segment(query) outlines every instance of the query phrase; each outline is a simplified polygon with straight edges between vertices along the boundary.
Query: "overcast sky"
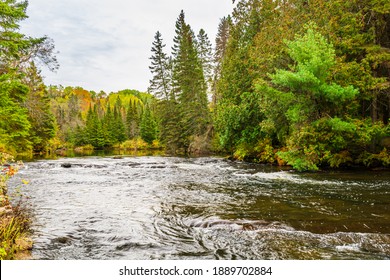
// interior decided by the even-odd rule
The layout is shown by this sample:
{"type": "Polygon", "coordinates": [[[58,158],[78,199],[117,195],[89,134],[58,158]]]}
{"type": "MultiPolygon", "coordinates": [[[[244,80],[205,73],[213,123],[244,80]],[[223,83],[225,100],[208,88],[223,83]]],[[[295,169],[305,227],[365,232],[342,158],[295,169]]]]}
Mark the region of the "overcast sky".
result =
{"type": "Polygon", "coordinates": [[[151,76],[149,69],[152,43],[157,29],[162,33],[164,42],[167,44],[166,51],[170,53],[175,27],[175,23],[181,10],[185,10],[186,20],[197,34],[201,27],[205,30],[214,45],[219,19],[230,14],[233,8],[231,0],[128,0],[29,0],[29,6],[27,12],[29,18],[20,24],[22,33],[35,37],[41,37],[46,35],[54,40],[60,67],[56,73],[52,73],[44,68],[42,72],[46,85],[80,86],[88,90],[112,92],[124,89],[135,89],[146,92],[151,76]]]}

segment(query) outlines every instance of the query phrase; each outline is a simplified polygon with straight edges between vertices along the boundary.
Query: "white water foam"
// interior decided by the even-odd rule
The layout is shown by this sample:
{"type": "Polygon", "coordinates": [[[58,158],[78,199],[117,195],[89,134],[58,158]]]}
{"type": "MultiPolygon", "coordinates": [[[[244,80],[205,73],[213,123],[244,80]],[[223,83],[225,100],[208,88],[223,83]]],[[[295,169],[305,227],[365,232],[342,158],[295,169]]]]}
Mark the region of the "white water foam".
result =
{"type": "Polygon", "coordinates": [[[267,181],[281,181],[292,182],[296,184],[300,184],[327,185],[341,185],[344,183],[338,181],[320,180],[310,179],[304,178],[301,176],[297,174],[292,174],[291,172],[281,171],[279,172],[273,172],[269,173],[263,172],[259,172],[252,175],[259,179],[261,179],[267,181]]]}

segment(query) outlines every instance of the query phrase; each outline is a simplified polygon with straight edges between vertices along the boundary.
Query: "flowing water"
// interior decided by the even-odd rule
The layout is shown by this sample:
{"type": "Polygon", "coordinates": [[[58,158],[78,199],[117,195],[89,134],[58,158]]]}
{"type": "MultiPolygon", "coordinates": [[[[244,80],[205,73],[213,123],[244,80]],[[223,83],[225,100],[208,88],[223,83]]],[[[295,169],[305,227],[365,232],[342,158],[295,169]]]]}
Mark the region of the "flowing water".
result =
{"type": "Polygon", "coordinates": [[[30,202],[34,217],[34,247],[32,253],[33,259],[120,259],[137,260],[160,259],[390,259],[390,175],[388,171],[376,172],[330,172],[302,174],[261,165],[233,162],[220,158],[151,157],[125,157],[121,158],[105,157],[65,158],[57,160],[44,160],[28,163],[10,183],[15,187],[22,178],[31,182],[21,189],[30,202]]]}

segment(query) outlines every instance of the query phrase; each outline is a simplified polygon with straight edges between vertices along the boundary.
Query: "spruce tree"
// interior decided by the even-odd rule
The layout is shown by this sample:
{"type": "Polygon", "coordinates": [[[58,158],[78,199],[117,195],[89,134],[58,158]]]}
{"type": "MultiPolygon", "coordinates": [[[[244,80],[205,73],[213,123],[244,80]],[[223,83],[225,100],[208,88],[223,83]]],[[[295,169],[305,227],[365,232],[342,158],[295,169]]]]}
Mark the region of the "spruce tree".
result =
{"type": "Polygon", "coordinates": [[[213,60],[212,45],[204,29],[200,29],[198,36],[197,34],[197,39],[196,43],[198,55],[203,71],[207,86],[208,90],[211,90],[213,70],[213,60]]]}
{"type": "Polygon", "coordinates": [[[111,109],[109,102],[108,102],[105,114],[104,115],[102,122],[103,130],[104,137],[106,145],[110,146],[114,144],[116,142],[116,138],[114,126],[115,121],[114,119],[114,115],[111,109]]]}
{"type": "Polygon", "coordinates": [[[179,109],[179,122],[180,140],[182,148],[187,151],[193,137],[204,133],[208,122],[208,113],[206,87],[202,65],[196,47],[194,34],[190,26],[185,23],[184,14],[182,11],[176,23],[176,34],[174,42],[173,71],[173,80],[174,90],[176,91],[179,109]]]}
{"type": "Polygon", "coordinates": [[[139,124],[140,120],[137,105],[131,100],[130,100],[127,108],[126,115],[126,134],[128,138],[129,139],[133,139],[139,136],[139,124]]]}
{"type": "Polygon", "coordinates": [[[170,152],[187,152],[190,145],[195,137],[204,134],[209,123],[209,118],[207,94],[207,84],[205,80],[205,74],[211,76],[211,45],[204,30],[201,30],[198,37],[199,44],[190,26],[186,23],[184,11],[181,11],[175,25],[175,35],[173,40],[172,55],[171,59],[167,59],[162,50],[164,46],[161,39],[161,34],[157,31],[152,50],[155,54],[151,57],[152,61],[151,71],[154,75],[150,89],[155,92],[160,99],[162,94],[161,89],[166,89],[164,99],[159,102],[157,108],[158,116],[160,127],[160,138],[170,152]],[[170,82],[169,88],[165,87],[164,81],[170,82]]]}
{"type": "Polygon", "coordinates": [[[88,143],[92,145],[96,148],[103,148],[105,147],[107,142],[106,141],[102,123],[98,116],[98,112],[97,114],[98,109],[96,104],[92,110],[92,107],[90,106],[87,116],[86,127],[88,143]]]}
{"type": "Polygon", "coordinates": [[[28,37],[19,32],[19,22],[27,18],[26,12],[28,1],[6,0],[8,1],[0,1],[0,144],[6,145],[10,149],[19,151],[30,148],[31,142],[29,138],[31,131],[31,125],[28,116],[28,110],[23,107],[29,91],[29,87],[23,84],[22,80],[26,66],[28,67],[32,60],[38,58],[50,68],[55,68],[58,66],[55,58],[53,55],[53,45],[47,37],[37,38],[28,37]]]}
{"type": "Polygon", "coordinates": [[[221,93],[220,95],[217,91],[217,84],[220,78],[221,78],[222,64],[226,54],[226,50],[228,42],[230,35],[230,29],[232,24],[230,15],[227,17],[223,17],[220,21],[217,34],[215,41],[214,64],[214,69],[212,85],[212,94],[213,92],[212,101],[213,107],[216,107],[217,102],[220,98],[221,93]]]}
{"type": "Polygon", "coordinates": [[[126,135],[125,126],[123,122],[121,111],[120,101],[119,103],[118,101],[114,108],[114,120],[113,127],[114,135],[113,135],[116,143],[120,143],[125,141],[126,139],[126,135]]]}
{"type": "Polygon", "coordinates": [[[30,137],[35,151],[44,151],[49,140],[55,136],[55,119],[50,110],[50,101],[47,95],[47,91],[39,72],[34,63],[31,63],[30,67],[26,69],[26,74],[23,79],[23,81],[29,88],[26,100],[23,105],[28,111],[28,116],[31,126],[30,133],[30,137]]]}
{"type": "Polygon", "coordinates": [[[148,91],[158,98],[168,100],[171,96],[171,84],[170,75],[171,77],[170,61],[167,55],[164,51],[164,47],[166,46],[163,42],[161,32],[157,31],[155,36],[155,40],[151,50],[153,54],[150,58],[151,62],[151,66],[149,68],[153,76],[151,80],[149,86],[148,91]]]}
{"type": "Polygon", "coordinates": [[[151,110],[149,106],[146,106],[146,107],[143,113],[140,125],[140,135],[143,140],[149,144],[153,144],[152,143],[157,137],[157,125],[155,120],[152,114],[151,110]]]}

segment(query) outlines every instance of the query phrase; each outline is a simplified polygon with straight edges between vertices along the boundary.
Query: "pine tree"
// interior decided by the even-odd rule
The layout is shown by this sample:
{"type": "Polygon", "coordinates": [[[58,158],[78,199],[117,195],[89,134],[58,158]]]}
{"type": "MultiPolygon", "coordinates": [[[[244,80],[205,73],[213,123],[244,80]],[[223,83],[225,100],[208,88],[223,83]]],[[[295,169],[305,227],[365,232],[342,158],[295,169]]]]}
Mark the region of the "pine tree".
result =
{"type": "MultiPolygon", "coordinates": [[[[253,81],[257,78],[258,72],[255,71],[252,61],[251,53],[255,38],[260,29],[262,22],[263,10],[263,6],[272,0],[243,0],[238,2],[233,12],[231,25],[229,19],[221,26],[228,30],[228,39],[226,47],[221,44],[221,48],[218,52],[219,57],[220,61],[220,72],[217,73],[216,94],[214,98],[217,103],[215,118],[215,123],[217,134],[218,132],[221,147],[230,151],[241,143],[247,143],[241,139],[254,139],[259,134],[258,123],[259,116],[255,118],[251,118],[251,114],[241,115],[243,105],[248,109],[253,106],[252,102],[247,98],[249,93],[253,92],[253,81]],[[245,130],[246,135],[243,134],[245,130]]],[[[260,111],[260,108],[252,109],[260,111]]]]}
{"type": "Polygon", "coordinates": [[[3,144],[14,150],[20,150],[29,149],[31,142],[29,138],[31,125],[28,116],[28,110],[23,107],[29,91],[29,87],[23,84],[22,79],[25,70],[30,64],[33,59],[38,58],[50,68],[56,68],[58,65],[53,54],[53,45],[47,37],[39,38],[34,38],[28,37],[19,32],[19,22],[27,18],[26,11],[28,5],[27,1],[8,0],[6,1],[0,1],[0,97],[0,144],[3,144]]]}
{"type": "Polygon", "coordinates": [[[6,145],[9,149],[22,150],[30,148],[31,143],[29,139],[31,125],[28,119],[28,111],[19,104],[24,101],[29,89],[17,81],[10,80],[8,75],[0,75],[0,144],[6,145]]]}
{"type": "Polygon", "coordinates": [[[103,130],[104,137],[106,145],[109,146],[113,145],[116,141],[115,131],[114,126],[114,115],[111,109],[109,102],[108,102],[105,114],[104,115],[102,122],[103,130]]]}
{"type": "Polygon", "coordinates": [[[157,109],[160,128],[160,139],[166,145],[168,150],[174,153],[178,151],[187,152],[190,145],[195,137],[204,134],[209,123],[209,116],[207,94],[207,84],[205,80],[205,74],[211,77],[211,45],[204,30],[201,30],[198,37],[198,43],[190,26],[185,21],[185,14],[182,10],[175,24],[175,35],[173,41],[172,54],[172,58],[167,60],[166,55],[161,51],[164,46],[162,43],[160,32],[157,32],[152,50],[156,54],[151,57],[152,61],[151,71],[155,74],[154,79],[155,83],[151,83],[154,87],[150,88],[164,88],[163,78],[165,72],[165,76],[170,82],[169,95],[165,94],[164,100],[160,100],[157,109]],[[168,68],[173,71],[163,71],[168,68]],[[155,86],[158,83],[159,87],[155,86]]]}
{"type": "Polygon", "coordinates": [[[88,138],[88,144],[92,145],[96,148],[103,148],[109,143],[106,143],[105,134],[104,132],[102,123],[98,116],[98,112],[97,114],[98,109],[96,105],[95,105],[93,109],[90,107],[87,115],[86,126],[86,130],[88,138]]]}
{"type": "Polygon", "coordinates": [[[159,137],[161,141],[166,147],[167,153],[176,154],[184,146],[182,142],[181,133],[180,123],[181,119],[178,102],[174,100],[163,100],[158,103],[157,109],[159,120],[159,129],[160,133],[159,137]]]}
{"type": "Polygon", "coordinates": [[[215,41],[214,64],[215,65],[214,69],[212,85],[212,94],[213,92],[212,101],[213,107],[215,107],[219,99],[221,94],[218,94],[217,89],[217,84],[220,78],[221,78],[222,64],[226,54],[226,50],[228,42],[230,35],[230,29],[232,24],[230,15],[227,17],[223,17],[220,21],[217,34],[215,41]]]}
{"type": "Polygon", "coordinates": [[[152,114],[151,110],[149,106],[146,106],[146,107],[143,113],[140,126],[140,135],[143,140],[149,144],[153,144],[152,143],[157,137],[157,125],[155,120],[152,114]]]}
{"type": "Polygon", "coordinates": [[[133,139],[139,136],[139,124],[140,120],[137,105],[131,100],[130,100],[127,108],[126,117],[126,134],[128,138],[129,139],[133,139]]]}
{"type": "Polygon", "coordinates": [[[208,120],[208,113],[206,89],[206,85],[204,77],[203,70],[196,48],[194,34],[190,26],[184,22],[184,13],[182,12],[179,17],[176,24],[176,34],[174,42],[173,71],[173,83],[176,93],[178,102],[180,119],[179,123],[180,139],[182,143],[182,147],[186,152],[193,136],[204,134],[208,120]]]}
{"type": "Polygon", "coordinates": [[[120,143],[125,141],[126,139],[126,135],[125,126],[123,122],[121,111],[121,103],[119,97],[118,98],[116,104],[114,108],[114,118],[113,127],[114,135],[113,135],[116,143],[120,143]]]}
{"type": "Polygon", "coordinates": [[[196,43],[199,60],[202,67],[208,90],[210,91],[211,90],[213,70],[212,44],[211,43],[204,29],[201,29],[198,34],[196,43]]]}
{"type": "Polygon", "coordinates": [[[150,85],[147,91],[153,94],[160,99],[164,99],[168,100],[171,96],[171,74],[170,61],[167,55],[164,51],[165,43],[164,45],[161,34],[158,30],[155,36],[155,40],[151,50],[153,54],[150,58],[151,62],[151,66],[149,68],[153,76],[150,81],[150,85]]]}
{"type": "Polygon", "coordinates": [[[215,49],[214,60],[217,65],[216,69],[217,69],[216,73],[220,73],[222,61],[225,56],[227,46],[230,35],[230,29],[232,24],[231,17],[229,16],[227,17],[223,17],[220,21],[219,25],[218,26],[218,30],[215,41],[215,49]]]}
{"type": "Polygon", "coordinates": [[[34,63],[31,63],[31,66],[25,70],[26,74],[23,79],[23,83],[29,87],[29,92],[26,101],[24,102],[24,106],[28,111],[29,119],[31,126],[30,133],[30,137],[35,151],[44,151],[49,140],[55,136],[55,119],[50,110],[50,101],[47,95],[47,91],[39,72],[34,63]]]}

